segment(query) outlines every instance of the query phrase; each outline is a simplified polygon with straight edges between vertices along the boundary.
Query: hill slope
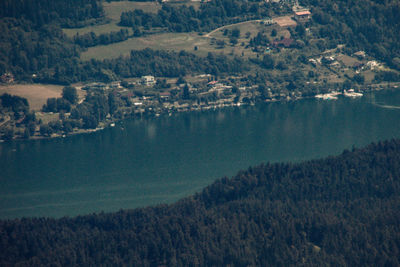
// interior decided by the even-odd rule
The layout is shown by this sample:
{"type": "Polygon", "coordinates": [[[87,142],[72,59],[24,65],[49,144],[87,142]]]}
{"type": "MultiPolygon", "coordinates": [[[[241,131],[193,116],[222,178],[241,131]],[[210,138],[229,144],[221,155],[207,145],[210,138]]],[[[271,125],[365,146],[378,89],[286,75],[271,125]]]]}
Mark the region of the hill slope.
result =
{"type": "Polygon", "coordinates": [[[292,265],[318,265],[399,266],[400,229],[400,139],[371,145],[363,149],[343,152],[340,156],[294,164],[271,164],[263,165],[240,172],[232,179],[222,178],[206,188],[200,193],[173,204],[108,214],[101,214],[59,219],[33,218],[0,222],[0,265],[11,265],[18,263],[25,265],[57,264],[62,265],[80,265],[189,266],[194,265],[211,266],[232,265],[236,266],[265,265],[287,266],[292,265]]]}

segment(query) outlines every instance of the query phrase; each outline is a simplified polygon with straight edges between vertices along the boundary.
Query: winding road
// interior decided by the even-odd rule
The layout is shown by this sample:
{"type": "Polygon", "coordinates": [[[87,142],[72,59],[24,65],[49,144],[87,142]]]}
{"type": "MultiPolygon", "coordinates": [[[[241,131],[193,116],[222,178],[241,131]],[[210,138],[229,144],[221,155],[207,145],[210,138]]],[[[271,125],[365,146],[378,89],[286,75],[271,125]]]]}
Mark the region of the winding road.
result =
{"type": "Polygon", "coordinates": [[[204,37],[210,38],[210,35],[213,34],[213,33],[223,29],[229,27],[236,25],[238,25],[250,22],[259,22],[263,20],[259,19],[256,19],[258,20],[250,20],[237,23],[226,25],[223,26],[213,30],[210,32],[204,35],[204,37]]]}

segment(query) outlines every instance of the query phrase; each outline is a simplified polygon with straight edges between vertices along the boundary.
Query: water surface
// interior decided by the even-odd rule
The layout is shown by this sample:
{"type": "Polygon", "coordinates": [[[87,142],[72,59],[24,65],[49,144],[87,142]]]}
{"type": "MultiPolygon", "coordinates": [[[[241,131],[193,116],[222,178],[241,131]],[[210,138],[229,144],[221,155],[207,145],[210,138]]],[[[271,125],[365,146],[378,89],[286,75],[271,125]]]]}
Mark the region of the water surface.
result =
{"type": "Polygon", "coordinates": [[[155,118],[127,121],[109,129],[92,134],[74,136],[63,139],[29,141],[0,144],[0,218],[12,218],[28,216],[71,216],[103,211],[114,211],[124,208],[132,208],[160,203],[169,203],[198,191],[221,176],[232,176],[239,170],[264,162],[297,161],[337,154],[353,146],[359,147],[378,140],[400,137],[400,91],[381,91],[357,99],[341,98],[335,101],[324,101],[311,99],[288,103],[275,103],[205,112],[185,113],[155,118]]]}

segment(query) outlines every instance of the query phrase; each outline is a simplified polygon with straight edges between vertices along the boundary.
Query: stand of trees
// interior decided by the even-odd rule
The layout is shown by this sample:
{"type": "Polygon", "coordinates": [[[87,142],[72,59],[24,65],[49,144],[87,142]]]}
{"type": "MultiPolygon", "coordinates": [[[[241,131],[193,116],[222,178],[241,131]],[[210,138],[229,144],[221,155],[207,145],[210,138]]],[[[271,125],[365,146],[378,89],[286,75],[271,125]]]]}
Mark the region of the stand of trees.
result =
{"type": "Polygon", "coordinates": [[[79,47],[75,46],[63,33],[59,26],[50,24],[39,27],[35,26],[32,21],[23,18],[19,19],[11,18],[2,18],[0,21],[0,30],[2,33],[0,36],[0,74],[8,71],[13,73],[18,80],[28,80],[32,79],[32,74],[44,71],[50,71],[58,65],[66,65],[66,62],[75,58],[76,61],[79,56],[79,47]]]}
{"type": "Polygon", "coordinates": [[[62,265],[198,266],[289,266],[293,265],[310,266],[398,266],[400,262],[400,139],[370,145],[362,149],[346,150],[339,156],[293,164],[289,163],[265,164],[242,171],[232,178],[222,178],[195,195],[181,200],[175,204],[121,211],[107,214],[103,213],[62,219],[39,218],[28,218],[0,221],[0,264],[5,265],[62,265]]]}
{"type": "Polygon", "coordinates": [[[36,117],[34,112],[30,112],[29,108],[29,104],[26,98],[21,97],[12,95],[5,93],[0,96],[0,114],[2,118],[7,117],[14,123],[5,127],[1,127],[0,132],[0,137],[5,140],[12,140],[15,134],[15,128],[16,124],[25,128],[24,134],[24,138],[28,138],[34,134],[37,121],[36,122],[36,117]]]}
{"type": "Polygon", "coordinates": [[[100,45],[106,45],[127,40],[129,36],[129,31],[126,29],[122,29],[119,31],[113,31],[109,33],[105,33],[101,34],[98,36],[93,32],[87,33],[82,35],[78,35],[74,36],[74,42],[82,47],[90,47],[100,45]]]}
{"type": "Polygon", "coordinates": [[[400,22],[399,18],[400,10],[400,2],[396,0],[379,1],[375,0],[326,0],[322,1],[312,0],[303,0],[303,4],[313,6],[313,21],[320,25],[319,32],[320,37],[329,39],[332,45],[341,44],[345,44],[356,49],[363,50],[384,61],[391,66],[400,70],[400,34],[399,36],[400,22]]]}
{"type": "Polygon", "coordinates": [[[228,24],[245,20],[254,19],[258,19],[269,15],[270,5],[265,3],[233,0],[221,0],[204,3],[197,12],[192,6],[175,6],[167,4],[163,4],[162,8],[157,14],[147,13],[141,10],[128,11],[121,14],[121,18],[120,25],[133,27],[135,29],[139,27],[151,28],[154,27],[164,27],[171,31],[176,32],[207,31],[228,24]]]}
{"type": "Polygon", "coordinates": [[[32,74],[43,71],[52,72],[57,72],[54,68],[58,65],[63,66],[71,64],[70,62],[78,61],[80,48],[74,45],[72,41],[63,34],[61,27],[72,27],[83,26],[103,18],[103,9],[99,0],[70,0],[72,1],[58,0],[52,1],[48,0],[5,0],[0,2],[0,74],[8,71],[13,73],[18,80],[32,80],[32,74]]]}
{"type": "Polygon", "coordinates": [[[223,73],[238,73],[247,69],[246,62],[238,58],[231,59],[224,55],[216,55],[210,52],[207,57],[200,57],[184,51],[179,52],[151,50],[150,48],[138,51],[132,50],[129,56],[115,59],[99,61],[100,60],[93,60],[85,62],[70,60],[63,65],[57,65],[55,68],[56,72],[49,71],[40,73],[35,80],[47,83],[52,83],[56,82],[60,83],[69,84],[78,81],[101,81],[108,82],[116,79],[120,77],[124,78],[129,77],[140,77],[144,75],[152,75],[160,77],[176,77],[183,76],[188,73],[209,73],[216,75],[223,73]]]}
{"type": "Polygon", "coordinates": [[[32,22],[35,26],[40,27],[46,24],[55,23],[60,24],[64,27],[83,27],[88,20],[93,19],[101,19],[104,15],[104,11],[100,0],[71,0],[67,1],[63,0],[2,0],[0,3],[0,18],[10,17],[18,19],[23,18],[32,22]]]}
{"type": "Polygon", "coordinates": [[[122,57],[111,60],[82,62],[79,58],[82,48],[100,44],[105,44],[125,40],[129,33],[125,30],[100,35],[88,34],[77,36],[72,40],[65,35],[60,26],[68,20],[84,23],[91,19],[101,18],[103,12],[101,4],[96,0],[88,1],[79,0],[69,1],[58,0],[48,4],[46,0],[32,1],[28,0],[12,1],[7,0],[0,2],[0,44],[0,73],[11,72],[19,80],[63,84],[67,85],[74,82],[83,81],[108,81],[123,77],[136,77],[149,74],[157,76],[178,77],[191,72],[224,73],[239,72],[244,69],[244,61],[237,59],[231,60],[224,56],[211,54],[207,57],[203,58],[184,52],[177,52],[155,51],[148,49],[141,51],[133,51],[129,57],[122,57]],[[47,14],[46,19],[38,19],[47,14]]]}

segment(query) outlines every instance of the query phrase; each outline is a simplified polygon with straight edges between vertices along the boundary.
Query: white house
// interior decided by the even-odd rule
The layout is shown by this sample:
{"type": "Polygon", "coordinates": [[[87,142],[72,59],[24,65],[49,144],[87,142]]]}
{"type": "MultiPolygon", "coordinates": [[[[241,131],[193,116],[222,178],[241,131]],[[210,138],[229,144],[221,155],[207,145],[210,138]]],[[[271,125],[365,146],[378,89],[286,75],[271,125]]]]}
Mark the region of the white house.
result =
{"type": "Polygon", "coordinates": [[[154,76],[153,76],[147,75],[149,76],[142,76],[141,78],[141,82],[143,85],[150,86],[155,84],[156,82],[154,76]]]}

